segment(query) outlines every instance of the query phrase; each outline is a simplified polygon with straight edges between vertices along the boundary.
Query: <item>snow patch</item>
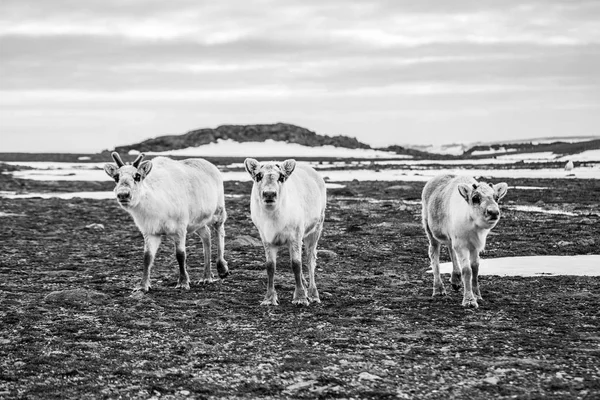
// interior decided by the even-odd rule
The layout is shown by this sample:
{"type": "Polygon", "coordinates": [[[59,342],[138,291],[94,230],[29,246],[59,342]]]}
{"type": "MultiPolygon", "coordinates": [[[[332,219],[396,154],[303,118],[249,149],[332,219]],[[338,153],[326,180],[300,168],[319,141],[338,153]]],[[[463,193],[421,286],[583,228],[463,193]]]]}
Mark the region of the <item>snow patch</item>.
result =
{"type": "Polygon", "coordinates": [[[577,216],[578,214],[571,212],[561,210],[551,209],[545,209],[538,206],[532,206],[517,205],[513,206],[508,206],[509,209],[517,211],[530,212],[542,213],[554,215],[558,215],[577,216]]]}
{"type": "Polygon", "coordinates": [[[595,150],[590,150],[584,151],[580,153],[571,155],[567,155],[559,158],[558,160],[563,161],[600,161],[600,148],[595,150]]]}
{"type": "MultiPolygon", "coordinates": [[[[449,168],[429,169],[422,167],[413,169],[347,170],[326,170],[319,168],[321,175],[331,181],[341,182],[357,180],[362,181],[368,180],[377,181],[426,181],[439,174],[449,174],[475,176],[485,179],[518,178],[534,178],[538,179],[551,178],[558,179],[562,178],[577,179],[600,179],[600,168],[577,168],[567,172],[562,169],[477,169],[449,168]]],[[[110,179],[102,169],[88,167],[69,169],[35,169],[10,172],[16,178],[43,181],[106,181],[110,179]]],[[[249,181],[250,177],[246,171],[222,171],[223,179],[227,181],[249,181]]]]}
{"type": "Polygon", "coordinates": [[[538,160],[551,161],[555,159],[556,155],[552,152],[538,152],[534,153],[509,154],[499,156],[496,158],[503,160],[517,161],[534,160],[538,160]]]}
{"type": "MultiPolygon", "coordinates": [[[[600,255],[578,255],[576,256],[533,256],[486,259],[481,259],[479,274],[484,275],[512,276],[535,277],[533,276],[554,275],[595,276],[600,276],[600,255]]],[[[440,263],[440,272],[450,274],[452,271],[452,262],[440,263]]]]}
{"type": "Polygon", "coordinates": [[[111,199],[115,197],[114,191],[100,191],[96,192],[83,192],[61,193],[25,193],[19,194],[12,192],[0,192],[0,198],[17,199],[23,199],[36,198],[49,199],[53,198],[66,199],[81,198],[102,200],[107,199],[111,199]]]}
{"type": "Polygon", "coordinates": [[[269,139],[262,142],[238,142],[230,139],[224,140],[219,138],[216,143],[212,143],[196,147],[160,152],[147,152],[148,155],[165,155],[199,157],[243,157],[262,158],[275,157],[326,157],[349,158],[412,158],[411,156],[403,155],[399,155],[391,152],[369,149],[353,149],[337,147],[328,145],[315,147],[306,146],[295,143],[290,143],[269,139]]]}
{"type": "Polygon", "coordinates": [[[547,190],[551,188],[547,187],[531,186],[530,186],[510,186],[509,189],[524,190],[547,190]]]}

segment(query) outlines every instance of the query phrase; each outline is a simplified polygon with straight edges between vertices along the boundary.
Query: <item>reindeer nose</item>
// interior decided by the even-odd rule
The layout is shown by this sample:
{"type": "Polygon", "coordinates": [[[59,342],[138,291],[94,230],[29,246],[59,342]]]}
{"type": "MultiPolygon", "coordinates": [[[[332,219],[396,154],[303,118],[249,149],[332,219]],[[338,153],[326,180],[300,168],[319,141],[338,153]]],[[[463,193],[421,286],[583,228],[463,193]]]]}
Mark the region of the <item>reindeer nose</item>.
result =
{"type": "Polygon", "coordinates": [[[278,194],[274,191],[264,191],[263,193],[263,197],[265,201],[269,202],[274,201],[274,200],[277,195],[278,194]]]}
{"type": "Polygon", "coordinates": [[[486,211],[488,215],[489,215],[491,219],[497,219],[499,216],[500,212],[498,208],[494,207],[488,207],[486,211]]]}
{"type": "Polygon", "coordinates": [[[120,201],[128,201],[130,198],[130,193],[128,192],[121,192],[117,193],[117,199],[120,201]]]}

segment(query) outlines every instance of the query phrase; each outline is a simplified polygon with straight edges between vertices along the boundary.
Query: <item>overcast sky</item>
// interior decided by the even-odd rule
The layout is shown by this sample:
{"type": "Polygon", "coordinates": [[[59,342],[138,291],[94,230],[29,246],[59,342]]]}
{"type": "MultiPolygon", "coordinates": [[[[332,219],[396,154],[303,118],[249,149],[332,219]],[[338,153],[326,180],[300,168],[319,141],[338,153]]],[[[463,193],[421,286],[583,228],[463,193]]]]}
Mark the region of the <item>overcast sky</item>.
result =
{"type": "Polygon", "coordinates": [[[353,0],[194,1],[79,0],[1,0],[0,9],[0,151],[98,151],[166,134],[180,134],[195,129],[221,125],[286,122],[302,126],[321,134],[353,136],[371,145],[470,142],[550,136],[600,135],[600,1],[542,0],[538,1],[490,0],[455,1],[353,0]]]}

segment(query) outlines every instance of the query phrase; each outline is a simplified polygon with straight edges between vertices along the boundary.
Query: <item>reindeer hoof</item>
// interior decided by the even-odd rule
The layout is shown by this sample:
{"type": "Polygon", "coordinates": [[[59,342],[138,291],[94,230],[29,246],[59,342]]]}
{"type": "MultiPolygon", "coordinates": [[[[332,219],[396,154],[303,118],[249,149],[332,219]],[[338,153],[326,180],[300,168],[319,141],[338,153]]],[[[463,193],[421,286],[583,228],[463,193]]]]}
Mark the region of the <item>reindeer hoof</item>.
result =
{"type": "Polygon", "coordinates": [[[447,293],[444,287],[440,287],[442,288],[434,288],[432,297],[442,297],[447,295],[447,293]]]}
{"type": "Polygon", "coordinates": [[[224,279],[228,277],[230,273],[229,271],[226,271],[222,273],[219,273],[219,277],[220,279],[224,279]]]}
{"type": "Polygon", "coordinates": [[[477,302],[474,298],[472,299],[467,299],[463,300],[462,305],[463,307],[472,308],[478,308],[478,306],[477,302]]]}
{"type": "Polygon", "coordinates": [[[279,304],[277,300],[278,299],[272,298],[271,299],[267,299],[263,300],[260,304],[262,306],[269,306],[273,305],[274,306],[278,306],[279,304]]]}
{"type": "Polygon", "coordinates": [[[305,299],[294,299],[292,302],[292,304],[300,306],[308,306],[309,304],[309,302],[307,298],[303,298],[305,299]]]}
{"type": "Polygon", "coordinates": [[[225,279],[229,274],[229,272],[227,264],[224,260],[218,260],[216,265],[218,274],[220,278],[221,279],[225,279]]]}
{"type": "Polygon", "coordinates": [[[151,287],[150,285],[144,285],[146,286],[140,285],[136,286],[135,286],[132,291],[135,292],[148,292],[151,287]]]}
{"type": "Polygon", "coordinates": [[[211,276],[210,278],[204,278],[199,280],[198,283],[199,285],[206,284],[211,284],[215,281],[214,280],[211,276]]]}
{"type": "Polygon", "coordinates": [[[309,288],[308,291],[308,298],[309,302],[313,303],[321,303],[320,297],[318,291],[316,287],[314,288],[309,288]]]}
{"type": "Polygon", "coordinates": [[[179,289],[190,290],[190,286],[189,282],[187,283],[179,283],[174,287],[177,289],[179,289]]]}

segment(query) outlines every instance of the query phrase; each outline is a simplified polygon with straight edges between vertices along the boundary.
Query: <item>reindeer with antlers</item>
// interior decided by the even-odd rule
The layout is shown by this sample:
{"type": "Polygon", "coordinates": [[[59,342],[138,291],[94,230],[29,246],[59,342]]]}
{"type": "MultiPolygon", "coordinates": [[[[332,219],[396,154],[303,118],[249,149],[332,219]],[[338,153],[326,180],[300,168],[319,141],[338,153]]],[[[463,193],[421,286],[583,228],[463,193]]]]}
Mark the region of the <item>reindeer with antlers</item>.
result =
{"type": "Polygon", "coordinates": [[[163,157],[143,161],[144,154],[140,154],[131,165],[124,163],[118,153],[112,152],[112,157],[116,164],[105,164],[104,171],[116,181],[115,196],[121,207],[131,214],[145,240],[143,273],[141,283],[133,289],[147,291],[151,288],[150,279],[150,272],[163,235],[171,238],[175,244],[175,253],[179,266],[179,278],[177,288],[190,289],[190,282],[186,267],[186,254],[185,245],[187,235],[196,232],[202,240],[205,261],[202,283],[213,282],[211,270],[211,227],[215,230],[218,237],[217,248],[217,273],[222,280],[229,274],[227,264],[224,258],[224,224],[226,217],[223,180],[219,171],[214,165],[203,159],[189,159],[178,161],[163,157]]]}

